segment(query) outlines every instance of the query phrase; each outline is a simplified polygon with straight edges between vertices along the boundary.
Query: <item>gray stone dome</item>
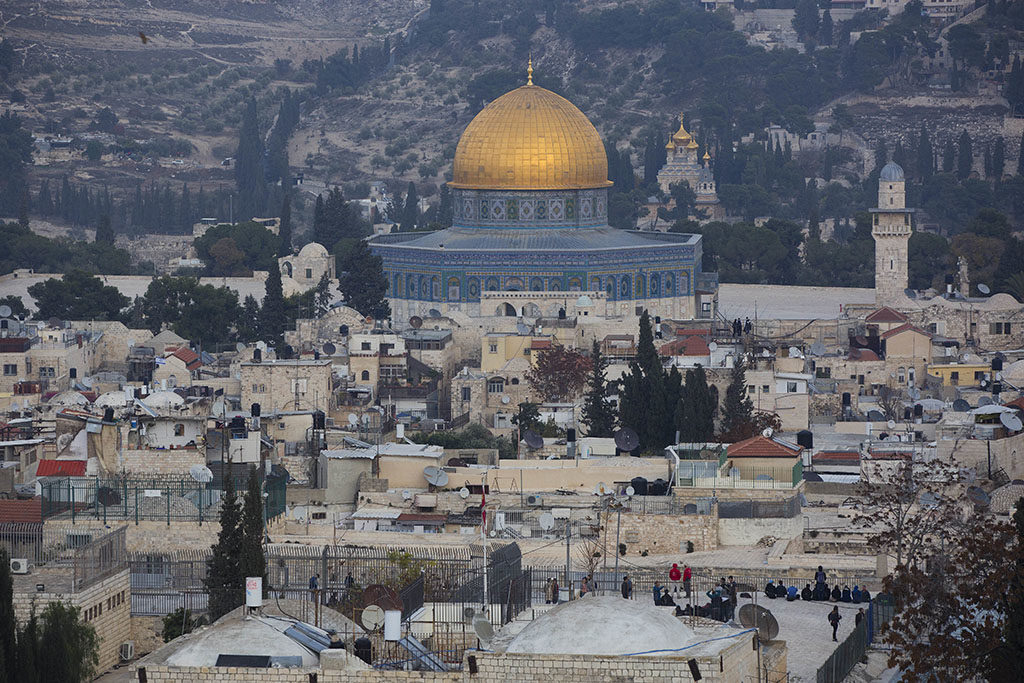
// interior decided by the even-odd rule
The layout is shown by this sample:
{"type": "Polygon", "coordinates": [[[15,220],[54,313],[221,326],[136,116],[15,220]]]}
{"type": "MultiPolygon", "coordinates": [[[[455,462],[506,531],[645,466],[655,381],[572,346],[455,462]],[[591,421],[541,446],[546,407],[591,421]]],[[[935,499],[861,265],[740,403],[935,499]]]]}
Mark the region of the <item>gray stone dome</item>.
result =
{"type": "Polygon", "coordinates": [[[879,178],[881,181],[896,182],[905,182],[905,175],[902,167],[894,162],[889,162],[881,170],[879,178]]]}
{"type": "Polygon", "coordinates": [[[526,627],[510,641],[506,651],[512,653],[594,655],[623,655],[632,653],[649,652],[657,656],[671,656],[677,653],[670,652],[698,641],[695,632],[672,615],[671,610],[659,609],[645,600],[627,600],[614,596],[590,596],[561,604],[540,616],[526,627]]]}

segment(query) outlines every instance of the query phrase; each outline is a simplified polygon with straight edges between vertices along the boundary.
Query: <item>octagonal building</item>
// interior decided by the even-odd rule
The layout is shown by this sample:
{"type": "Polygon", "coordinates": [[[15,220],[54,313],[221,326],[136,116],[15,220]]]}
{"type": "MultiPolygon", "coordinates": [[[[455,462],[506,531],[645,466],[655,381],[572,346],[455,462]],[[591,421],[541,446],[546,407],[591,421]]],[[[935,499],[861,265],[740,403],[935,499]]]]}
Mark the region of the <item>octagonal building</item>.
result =
{"type": "Polygon", "coordinates": [[[456,148],[452,179],[453,225],[436,232],[401,232],[373,237],[370,248],[382,258],[393,320],[400,325],[412,316],[446,315],[458,311],[470,316],[512,315],[530,317],[572,315],[584,301],[596,315],[614,317],[635,315],[647,309],[651,314],[673,319],[712,318],[717,290],[717,273],[703,273],[701,235],[621,230],[608,226],[608,187],[606,153],[599,134],[588,118],[567,99],[529,82],[494,100],[469,123],[456,148]]]}

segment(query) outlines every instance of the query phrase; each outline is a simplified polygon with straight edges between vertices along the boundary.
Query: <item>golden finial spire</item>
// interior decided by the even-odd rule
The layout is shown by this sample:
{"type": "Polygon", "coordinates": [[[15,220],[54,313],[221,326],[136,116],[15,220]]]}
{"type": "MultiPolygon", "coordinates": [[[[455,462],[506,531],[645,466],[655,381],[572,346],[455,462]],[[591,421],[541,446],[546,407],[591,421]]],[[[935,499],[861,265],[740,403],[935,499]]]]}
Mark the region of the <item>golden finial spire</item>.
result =
{"type": "Polygon", "coordinates": [[[527,68],[528,80],[527,85],[533,85],[532,78],[533,71],[532,62],[532,53],[531,53],[528,60],[528,70],[527,68]]]}

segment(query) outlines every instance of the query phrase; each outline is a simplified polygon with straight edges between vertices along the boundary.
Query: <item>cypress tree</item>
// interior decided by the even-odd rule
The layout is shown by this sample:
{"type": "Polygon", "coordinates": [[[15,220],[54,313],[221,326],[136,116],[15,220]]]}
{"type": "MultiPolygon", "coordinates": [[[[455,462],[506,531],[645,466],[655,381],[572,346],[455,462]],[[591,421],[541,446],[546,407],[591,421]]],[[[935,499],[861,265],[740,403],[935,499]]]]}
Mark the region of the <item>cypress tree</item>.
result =
{"type": "Polygon", "coordinates": [[[40,644],[40,631],[38,618],[33,609],[29,618],[17,633],[17,647],[16,651],[17,669],[8,670],[8,679],[14,683],[42,683],[40,671],[41,661],[43,657],[40,644]]]}
{"type": "Polygon", "coordinates": [[[650,186],[657,182],[657,174],[665,164],[667,159],[667,152],[664,143],[662,143],[661,138],[657,133],[651,133],[647,137],[644,154],[644,183],[650,186]]]}
{"type": "Polygon", "coordinates": [[[745,367],[743,361],[738,359],[731,372],[730,382],[726,390],[721,423],[721,431],[726,434],[742,428],[752,422],[753,405],[747,394],[747,389],[745,377],[745,367]]]}
{"type": "Polygon", "coordinates": [[[14,614],[13,599],[13,579],[10,569],[10,558],[5,548],[0,547],[0,683],[13,683],[15,674],[17,670],[17,627],[14,614]]]}
{"type": "Polygon", "coordinates": [[[997,181],[1001,180],[1005,171],[1005,142],[1002,136],[998,136],[995,141],[992,148],[992,167],[993,179],[997,181]]]}
{"type": "Polygon", "coordinates": [[[675,369],[666,377],[653,342],[652,326],[649,314],[645,310],[640,318],[636,360],[631,364],[629,373],[623,377],[620,404],[620,425],[634,429],[639,436],[641,448],[645,450],[658,450],[672,441],[675,410],[681,391],[681,377],[675,369]]]}
{"type": "Polygon", "coordinates": [[[821,18],[819,34],[819,42],[823,45],[831,45],[833,41],[833,33],[834,29],[833,22],[830,11],[826,9],[821,18]]]}
{"type": "Polygon", "coordinates": [[[934,153],[929,134],[927,128],[922,123],[917,152],[917,171],[919,179],[924,182],[930,179],[934,173],[934,153]]]}
{"type": "Polygon", "coordinates": [[[403,213],[400,228],[403,231],[410,231],[415,230],[419,219],[419,211],[417,190],[414,182],[410,181],[408,184],[403,213]]]}
{"type": "Polygon", "coordinates": [[[599,343],[595,338],[593,342],[591,356],[592,366],[588,383],[589,388],[585,400],[582,412],[581,422],[587,426],[587,436],[602,437],[609,437],[613,435],[615,422],[615,412],[607,400],[607,384],[605,372],[607,363],[601,352],[599,343]]]}
{"type": "Polygon", "coordinates": [[[714,405],[704,369],[699,365],[695,368],[687,370],[680,404],[678,427],[680,434],[680,441],[684,443],[699,443],[711,441],[714,436],[714,405]]]}
{"type": "Polygon", "coordinates": [[[1018,176],[1024,176],[1024,133],[1022,133],[1021,139],[1018,152],[1018,158],[1016,174],[1018,176]]]}
{"type": "Polygon", "coordinates": [[[371,252],[364,240],[358,240],[344,255],[339,261],[338,268],[339,289],[349,306],[364,314],[379,320],[387,319],[391,315],[390,306],[385,297],[388,283],[382,268],[382,259],[371,252]]]}
{"type": "Polygon", "coordinates": [[[279,232],[280,244],[278,256],[282,257],[290,255],[292,251],[291,197],[291,191],[286,189],[284,195],[280,212],[280,221],[279,232]]]}
{"type": "Polygon", "coordinates": [[[260,313],[260,333],[262,340],[275,347],[279,354],[283,353],[284,347],[284,341],[283,336],[287,318],[280,270],[275,264],[270,269],[266,283],[265,294],[260,313]]]}
{"type": "Polygon", "coordinates": [[[952,140],[948,140],[943,150],[942,167],[942,171],[945,173],[949,173],[953,172],[956,161],[956,148],[954,143],[952,140]]]}
{"type": "Polygon", "coordinates": [[[968,178],[971,174],[973,163],[972,139],[965,129],[961,134],[958,140],[957,173],[957,177],[962,181],[968,178]]]}
{"type": "Polygon", "coordinates": [[[100,217],[96,230],[95,237],[95,243],[103,243],[113,245],[115,241],[115,237],[109,214],[105,214],[100,217]]]}
{"type": "Polygon", "coordinates": [[[991,180],[993,176],[994,170],[991,146],[991,144],[987,143],[984,149],[983,156],[983,166],[986,180],[991,180]]]}
{"type": "Polygon", "coordinates": [[[204,582],[209,594],[209,614],[212,622],[242,604],[244,593],[244,576],[240,569],[239,561],[242,545],[242,531],[240,525],[240,507],[231,478],[229,474],[224,479],[224,493],[221,503],[220,521],[221,527],[217,541],[212,547],[212,555],[207,559],[208,572],[204,582]]]}
{"type": "Polygon", "coordinates": [[[267,588],[266,573],[266,559],[263,551],[264,529],[264,503],[261,490],[260,479],[256,468],[252,467],[249,471],[246,494],[244,495],[241,524],[241,551],[239,557],[240,569],[242,577],[263,577],[264,592],[267,588]]]}
{"type": "Polygon", "coordinates": [[[266,185],[264,177],[264,147],[259,128],[256,103],[254,99],[250,99],[247,103],[239,133],[239,142],[235,158],[235,177],[239,198],[236,214],[242,221],[263,213],[266,194],[266,185]]]}

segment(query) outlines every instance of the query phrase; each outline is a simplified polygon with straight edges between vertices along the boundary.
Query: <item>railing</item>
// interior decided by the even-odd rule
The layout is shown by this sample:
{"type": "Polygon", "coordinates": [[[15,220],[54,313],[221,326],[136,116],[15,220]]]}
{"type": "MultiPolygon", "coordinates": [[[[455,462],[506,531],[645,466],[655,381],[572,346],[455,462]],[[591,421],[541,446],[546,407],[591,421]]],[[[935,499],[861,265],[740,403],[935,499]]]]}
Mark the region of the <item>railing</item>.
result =
{"type": "Polygon", "coordinates": [[[73,590],[77,592],[128,568],[126,546],[126,527],[121,527],[90,543],[78,548],[75,552],[73,562],[73,590]]]}
{"type": "Polygon", "coordinates": [[[422,575],[400,590],[399,595],[403,605],[402,612],[402,620],[406,621],[417,611],[423,607],[424,603],[424,578],[422,575]]]}
{"type": "Polygon", "coordinates": [[[863,657],[868,647],[875,638],[878,632],[894,615],[894,606],[890,595],[880,594],[869,604],[866,617],[837,648],[817,671],[817,683],[841,683],[863,657]]]}
{"type": "Polygon", "coordinates": [[[724,519],[790,518],[798,516],[801,510],[799,498],[795,496],[783,501],[764,501],[758,500],[736,501],[718,501],[718,517],[724,519]]]}

